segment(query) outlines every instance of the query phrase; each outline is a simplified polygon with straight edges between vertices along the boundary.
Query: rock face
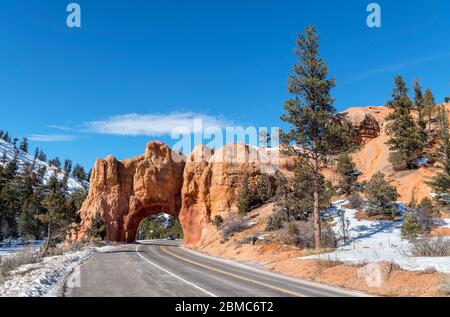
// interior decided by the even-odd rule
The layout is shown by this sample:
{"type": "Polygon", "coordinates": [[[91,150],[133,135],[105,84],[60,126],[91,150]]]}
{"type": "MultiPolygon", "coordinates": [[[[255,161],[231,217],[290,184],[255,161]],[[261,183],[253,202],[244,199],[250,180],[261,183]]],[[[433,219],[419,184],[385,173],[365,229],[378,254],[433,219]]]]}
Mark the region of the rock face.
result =
{"type": "Polygon", "coordinates": [[[159,142],[152,142],[147,145],[144,155],[123,161],[118,161],[112,156],[97,161],[92,171],[90,191],[86,200],[83,204],[80,213],[82,221],[80,230],[74,239],[79,240],[85,239],[95,217],[100,215],[103,219],[106,227],[106,240],[117,241],[125,241],[128,231],[128,241],[134,240],[137,228],[141,220],[150,215],[164,212],[177,217],[181,204],[181,189],[183,181],[183,173],[185,162],[184,156],[173,151],[167,146],[159,142]]]}
{"type": "Polygon", "coordinates": [[[182,192],[182,207],[180,211],[179,218],[183,228],[184,240],[186,244],[196,244],[207,232],[207,225],[216,215],[220,215],[224,218],[229,211],[236,211],[235,203],[245,175],[249,176],[249,182],[254,182],[262,172],[270,172],[272,161],[268,160],[267,155],[256,148],[242,144],[229,144],[215,152],[204,146],[199,146],[188,156],[185,168],[182,192]]]}

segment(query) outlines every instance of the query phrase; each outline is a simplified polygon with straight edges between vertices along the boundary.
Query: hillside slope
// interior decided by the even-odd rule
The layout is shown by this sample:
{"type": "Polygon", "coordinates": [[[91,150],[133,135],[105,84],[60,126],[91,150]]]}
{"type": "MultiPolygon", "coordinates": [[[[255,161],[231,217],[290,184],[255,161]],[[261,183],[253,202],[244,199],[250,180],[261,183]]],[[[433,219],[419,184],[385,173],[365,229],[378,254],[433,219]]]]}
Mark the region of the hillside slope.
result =
{"type": "MultiPolygon", "coordinates": [[[[399,200],[405,203],[409,203],[413,198],[418,201],[425,197],[430,197],[431,189],[426,183],[436,171],[435,167],[425,165],[415,170],[395,171],[388,160],[389,154],[389,148],[386,144],[389,138],[386,134],[385,128],[386,126],[386,116],[393,110],[383,106],[371,106],[373,107],[350,108],[343,113],[353,122],[356,123],[362,122],[367,114],[374,117],[378,123],[380,128],[380,133],[377,137],[364,138],[365,143],[361,149],[353,154],[353,159],[358,169],[362,174],[359,180],[362,181],[369,180],[375,173],[380,172],[384,173],[387,181],[396,187],[400,196],[399,200]]],[[[446,108],[450,113],[450,103],[446,103],[446,108]]]]}
{"type": "MultiPolygon", "coordinates": [[[[19,163],[19,168],[28,165],[32,165],[33,161],[35,160],[33,156],[20,150],[14,148],[14,146],[0,139],[0,158],[3,158],[4,153],[6,156],[6,162],[12,161],[17,150],[17,155],[19,163]]],[[[44,178],[44,182],[48,181],[55,173],[60,181],[64,178],[65,172],[58,169],[44,162],[37,159],[36,158],[34,171],[37,172],[41,168],[45,167],[46,171],[44,178]]],[[[69,191],[88,187],[89,183],[80,181],[73,177],[69,177],[68,182],[69,191]]],[[[5,163],[0,162],[1,165],[5,163]]]]}

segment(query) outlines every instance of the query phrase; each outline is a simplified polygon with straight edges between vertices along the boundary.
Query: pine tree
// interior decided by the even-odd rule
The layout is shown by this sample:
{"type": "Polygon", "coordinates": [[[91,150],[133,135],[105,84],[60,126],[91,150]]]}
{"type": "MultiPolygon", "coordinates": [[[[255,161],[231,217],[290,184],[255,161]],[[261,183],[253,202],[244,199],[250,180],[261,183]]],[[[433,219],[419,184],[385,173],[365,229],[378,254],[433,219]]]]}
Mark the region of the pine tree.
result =
{"type": "Polygon", "coordinates": [[[248,174],[246,174],[243,179],[241,188],[238,195],[236,204],[238,211],[239,214],[245,214],[251,210],[251,208],[255,206],[257,202],[255,201],[257,200],[256,195],[250,187],[249,184],[249,178],[248,174]]]}
{"type": "Polygon", "coordinates": [[[408,212],[405,216],[402,227],[401,231],[401,235],[403,239],[413,238],[417,237],[420,233],[420,227],[416,219],[412,214],[408,212]]]}
{"type": "Polygon", "coordinates": [[[22,139],[19,145],[19,149],[24,152],[27,153],[28,153],[29,149],[29,145],[28,140],[27,138],[22,138],[22,139]]]}
{"type": "Polygon", "coordinates": [[[67,173],[69,174],[72,170],[72,164],[73,164],[71,160],[66,159],[64,162],[64,166],[63,170],[67,173]]]}
{"type": "Polygon", "coordinates": [[[430,89],[427,89],[424,96],[423,101],[424,111],[424,115],[427,119],[428,124],[428,128],[431,132],[431,126],[433,118],[436,113],[436,104],[435,99],[430,89]]]}
{"type": "Polygon", "coordinates": [[[39,215],[38,219],[47,226],[47,240],[42,251],[43,256],[47,254],[50,247],[54,246],[57,242],[62,241],[67,233],[67,229],[72,222],[72,218],[66,211],[66,186],[64,181],[60,182],[55,174],[48,180],[47,190],[47,194],[42,203],[46,210],[44,214],[39,215]]]}
{"type": "Polygon", "coordinates": [[[365,193],[367,200],[367,206],[365,210],[367,215],[371,216],[378,215],[384,215],[393,218],[397,215],[396,209],[393,203],[397,200],[398,196],[397,191],[395,187],[388,184],[384,179],[384,173],[379,172],[374,174],[365,189],[365,193]]]}
{"type": "Polygon", "coordinates": [[[444,105],[438,109],[437,121],[437,129],[436,134],[438,138],[438,144],[435,155],[438,159],[440,172],[433,176],[429,183],[436,195],[434,197],[437,202],[442,205],[450,205],[450,137],[448,113],[444,105]]]}
{"type": "Polygon", "coordinates": [[[86,181],[87,179],[87,177],[84,169],[81,165],[77,164],[76,164],[72,172],[72,176],[81,181],[86,181]]]}
{"type": "Polygon", "coordinates": [[[319,37],[314,27],[307,27],[304,34],[299,34],[296,53],[300,61],[293,66],[293,74],[289,77],[288,90],[294,97],[286,102],[284,106],[286,113],[280,118],[290,124],[291,128],[289,132],[281,134],[286,147],[285,153],[298,156],[304,163],[308,165],[311,178],[310,188],[312,189],[310,198],[313,202],[313,216],[315,248],[321,248],[320,193],[325,191],[324,184],[320,170],[328,155],[333,151],[335,143],[343,142],[338,134],[339,129],[333,129],[336,117],[336,111],[333,106],[334,100],[331,95],[331,90],[335,85],[335,79],[328,78],[328,68],[319,55],[319,37]]]}
{"type": "Polygon", "coordinates": [[[37,157],[40,161],[45,162],[47,161],[47,157],[43,150],[41,149],[40,148],[39,153],[37,157]]]}
{"type": "MultiPolygon", "coordinates": [[[[418,135],[422,144],[422,148],[425,148],[428,144],[428,136],[426,131],[428,122],[426,118],[428,114],[428,109],[425,105],[425,102],[421,87],[418,79],[416,79],[413,84],[414,94],[414,98],[413,107],[417,112],[417,123],[418,135]]],[[[430,118],[427,119],[430,120],[430,118]]]]}
{"type": "Polygon", "coordinates": [[[48,161],[48,164],[59,169],[61,168],[61,162],[59,158],[57,157],[55,157],[55,158],[48,161]]]}
{"type": "Polygon", "coordinates": [[[6,150],[3,150],[3,152],[2,157],[0,162],[1,164],[5,164],[7,161],[7,159],[6,150]]]}
{"type": "Polygon", "coordinates": [[[410,112],[412,105],[410,98],[408,97],[406,85],[401,76],[395,77],[395,86],[392,95],[393,99],[387,103],[390,107],[394,108],[394,112],[388,115],[386,119],[388,123],[386,129],[387,133],[390,137],[387,143],[390,149],[389,160],[396,170],[411,169],[417,168],[418,161],[422,156],[424,146],[423,141],[423,137],[410,112]]]}
{"type": "Polygon", "coordinates": [[[353,161],[348,153],[344,153],[339,156],[337,164],[338,182],[337,186],[341,192],[347,195],[351,193],[357,181],[358,176],[356,172],[356,167],[353,161]]]}
{"type": "MultiPolygon", "coordinates": [[[[314,209],[314,201],[313,188],[311,187],[311,183],[314,177],[314,173],[310,164],[297,163],[294,172],[294,176],[288,182],[287,186],[281,185],[277,197],[275,205],[275,213],[277,214],[278,220],[283,222],[300,221],[307,221],[313,217],[314,209]]],[[[334,193],[332,187],[331,183],[326,181],[324,177],[320,173],[319,178],[319,210],[328,209],[331,205],[331,198],[334,193]]],[[[283,223],[277,223],[275,227],[280,228],[283,223]]]]}

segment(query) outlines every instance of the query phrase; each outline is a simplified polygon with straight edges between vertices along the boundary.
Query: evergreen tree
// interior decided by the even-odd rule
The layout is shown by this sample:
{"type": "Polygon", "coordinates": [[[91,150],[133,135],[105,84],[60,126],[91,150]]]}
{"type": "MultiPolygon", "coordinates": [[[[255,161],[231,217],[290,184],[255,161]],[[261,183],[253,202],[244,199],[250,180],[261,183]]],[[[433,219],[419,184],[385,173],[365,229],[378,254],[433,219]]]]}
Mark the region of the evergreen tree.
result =
{"type": "Polygon", "coordinates": [[[34,188],[32,195],[24,202],[22,207],[18,222],[18,228],[19,234],[25,238],[32,239],[43,239],[43,233],[45,229],[42,223],[38,219],[39,215],[45,212],[42,202],[45,196],[44,189],[44,185],[40,185],[34,188]]]}
{"type": "Polygon", "coordinates": [[[347,195],[351,193],[357,181],[358,176],[356,171],[356,167],[353,161],[348,153],[344,153],[339,156],[337,164],[338,179],[338,183],[337,185],[341,192],[347,195]]]}
{"type": "Polygon", "coordinates": [[[389,160],[396,170],[411,169],[417,168],[417,162],[422,156],[424,146],[423,137],[410,112],[412,105],[410,98],[408,97],[406,85],[401,76],[395,77],[395,86],[392,95],[393,99],[387,103],[390,107],[394,108],[394,112],[388,115],[386,119],[388,123],[386,129],[387,132],[390,137],[387,143],[390,149],[389,160]]]}
{"type": "Polygon", "coordinates": [[[365,210],[367,215],[371,216],[378,215],[383,215],[388,216],[393,218],[397,215],[397,211],[395,206],[393,203],[398,199],[398,194],[396,188],[388,184],[384,179],[384,173],[379,172],[374,174],[365,189],[365,193],[367,200],[367,206],[365,210]]]}
{"type": "Polygon", "coordinates": [[[40,161],[45,162],[47,161],[47,157],[43,150],[41,149],[40,148],[39,153],[37,157],[40,161]]]}
{"type": "Polygon", "coordinates": [[[39,220],[47,226],[47,240],[42,251],[43,256],[47,254],[49,249],[65,238],[68,228],[73,221],[72,215],[67,213],[66,204],[66,185],[64,181],[60,182],[55,174],[48,180],[47,190],[47,194],[42,203],[46,210],[45,213],[38,216],[39,220]]]}
{"type": "Polygon", "coordinates": [[[288,90],[294,97],[286,102],[284,106],[286,113],[280,118],[290,124],[291,128],[288,133],[283,133],[282,137],[286,146],[286,153],[298,156],[307,166],[310,179],[309,188],[313,190],[307,192],[312,194],[307,198],[313,201],[313,216],[315,248],[321,248],[320,192],[325,192],[323,178],[320,171],[328,155],[336,148],[335,144],[339,144],[343,139],[338,135],[343,130],[336,127],[336,111],[333,106],[334,100],[331,95],[331,90],[335,85],[335,79],[328,78],[328,68],[319,55],[319,37],[314,27],[307,27],[304,34],[299,34],[296,53],[300,61],[293,66],[293,74],[289,77],[288,90]]]}
{"type": "Polygon", "coordinates": [[[7,160],[6,150],[3,150],[3,152],[0,163],[2,164],[6,164],[7,160]]]}
{"type": "Polygon", "coordinates": [[[424,111],[424,115],[427,119],[428,124],[428,128],[431,132],[431,126],[433,118],[436,113],[436,104],[435,99],[430,89],[427,89],[424,96],[423,101],[424,111]]]}
{"type": "Polygon", "coordinates": [[[438,159],[440,172],[433,176],[429,184],[435,193],[435,200],[442,205],[450,205],[450,137],[448,113],[443,105],[438,109],[437,121],[437,129],[436,133],[438,140],[438,144],[435,155],[438,159]]]}
{"type": "Polygon", "coordinates": [[[64,162],[64,166],[63,170],[67,173],[69,174],[72,170],[72,164],[73,164],[71,160],[66,159],[64,162]]]}
{"type": "Polygon", "coordinates": [[[242,186],[240,190],[238,195],[236,204],[239,214],[244,214],[250,211],[257,203],[257,199],[256,195],[252,189],[250,189],[249,182],[249,178],[248,174],[246,174],[242,182],[242,186]]]}
{"type": "Polygon", "coordinates": [[[57,157],[55,157],[55,158],[48,161],[48,164],[59,169],[61,168],[61,162],[59,158],[57,157]]]}
{"type": "Polygon", "coordinates": [[[3,140],[8,143],[11,143],[11,139],[10,138],[9,133],[10,132],[6,131],[3,136],[3,140]]]}
{"type": "MultiPolygon", "coordinates": [[[[422,144],[422,148],[425,148],[428,144],[427,142],[428,140],[427,130],[426,132],[428,122],[426,117],[429,113],[428,109],[425,105],[425,102],[421,87],[418,79],[416,79],[413,84],[414,94],[414,98],[413,107],[417,112],[417,123],[418,135],[422,144]]],[[[430,120],[430,118],[427,119],[430,120]]]]}
{"type": "Polygon", "coordinates": [[[275,182],[276,182],[275,178],[267,174],[261,174],[259,178],[257,183],[256,190],[257,199],[260,204],[265,203],[274,197],[276,193],[276,186],[275,182]]]}
{"type": "Polygon", "coordinates": [[[416,238],[420,233],[420,227],[418,223],[416,218],[415,218],[410,212],[406,213],[405,218],[403,221],[402,229],[401,230],[401,234],[402,238],[406,239],[411,238],[416,238]]]}
{"type": "Polygon", "coordinates": [[[22,139],[19,145],[19,149],[24,152],[27,153],[28,153],[29,149],[29,145],[28,140],[27,138],[22,138],[22,139]]]}
{"type": "Polygon", "coordinates": [[[76,164],[74,168],[73,167],[72,176],[75,178],[81,181],[86,181],[87,179],[87,177],[84,169],[81,165],[77,164],[76,164]]]}
{"type": "MultiPolygon", "coordinates": [[[[293,178],[289,180],[287,186],[280,186],[280,191],[278,192],[275,207],[275,212],[278,213],[279,221],[283,222],[300,221],[307,221],[313,217],[315,203],[313,194],[314,188],[312,188],[311,183],[315,176],[312,167],[308,164],[298,163],[295,169],[293,178]]],[[[334,193],[332,187],[331,183],[326,181],[324,177],[320,173],[319,178],[319,210],[328,209],[331,205],[331,198],[334,193]]],[[[276,227],[281,227],[282,223],[278,223],[276,227]]]]}

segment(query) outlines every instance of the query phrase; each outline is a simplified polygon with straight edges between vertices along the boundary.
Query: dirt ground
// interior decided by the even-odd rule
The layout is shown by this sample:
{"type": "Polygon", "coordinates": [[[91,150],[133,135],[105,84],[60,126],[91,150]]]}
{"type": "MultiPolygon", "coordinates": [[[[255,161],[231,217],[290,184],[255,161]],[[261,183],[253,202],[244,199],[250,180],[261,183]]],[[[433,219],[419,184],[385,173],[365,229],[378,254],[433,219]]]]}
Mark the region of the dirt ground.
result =
{"type": "Polygon", "coordinates": [[[277,241],[277,233],[270,233],[265,231],[266,222],[273,209],[273,204],[268,204],[251,212],[246,218],[256,223],[246,230],[236,233],[229,239],[224,239],[221,232],[212,225],[208,225],[204,239],[192,248],[200,252],[266,268],[283,274],[317,282],[365,292],[372,294],[384,296],[446,296],[450,295],[445,284],[450,284],[450,275],[433,271],[415,272],[404,271],[394,264],[387,262],[381,262],[376,264],[354,265],[344,264],[338,261],[310,260],[297,259],[308,254],[312,251],[302,250],[293,246],[285,245],[277,241]],[[259,240],[253,245],[249,243],[243,243],[243,239],[253,234],[264,237],[264,240],[259,240]]]}

